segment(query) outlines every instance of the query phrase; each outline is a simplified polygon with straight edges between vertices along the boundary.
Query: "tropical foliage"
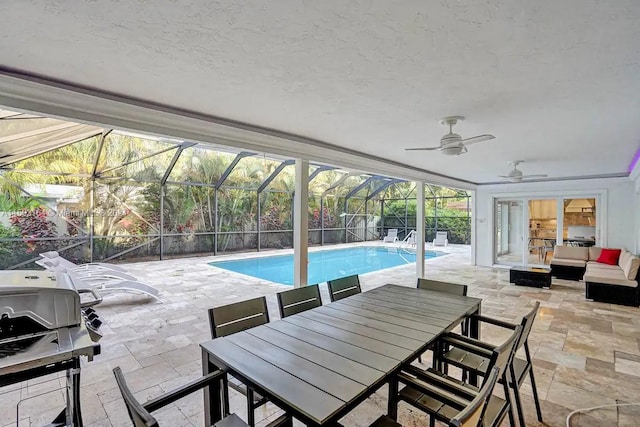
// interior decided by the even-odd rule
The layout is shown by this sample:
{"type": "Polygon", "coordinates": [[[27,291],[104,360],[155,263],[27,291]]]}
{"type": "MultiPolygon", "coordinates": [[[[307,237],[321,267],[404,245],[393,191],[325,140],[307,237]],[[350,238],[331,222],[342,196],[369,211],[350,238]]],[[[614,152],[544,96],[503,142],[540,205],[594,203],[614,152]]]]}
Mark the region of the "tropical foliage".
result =
{"type": "MultiPolygon", "coordinates": [[[[448,208],[450,202],[457,201],[466,201],[468,195],[452,189],[432,186],[426,194],[425,213],[426,241],[434,240],[436,231],[447,231],[449,243],[470,244],[470,213],[466,210],[448,208]]],[[[385,201],[383,219],[385,228],[401,228],[416,229],[416,209],[417,205],[415,199],[385,201]]]]}
{"type": "MultiPolygon", "coordinates": [[[[124,253],[127,258],[159,256],[161,234],[163,238],[163,254],[173,255],[232,251],[271,247],[275,248],[292,247],[294,168],[291,164],[263,157],[213,150],[196,145],[182,146],[175,142],[154,140],[118,133],[110,133],[64,146],[19,162],[0,172],[0,212],[14,212],[10,221],[0,222],[0,267],[5,268],[15,261],[28,259],[31,254],[52,245],[40,239],[56,237],[72,247],[70,257],[82,260],[109,258],[124,253]],[[51,184],[75,189],[72,195],[64,196],[64,210],[59,199],[47,195],[51,184]],[[93,245],[83,244],[81,240],[94,236],[93,245]],[[23,237],[19,243],[7,241],[23,237]]],[[[396,183],[328,168],[313,176],[309,188],[309,226],[311,243],[335,243],[361,238],[343,228],[367,225],[366,239],[378,238],[377,222],[384,211],[385,228],[396,219],[415,216],[415,185],[408,182],[396,183]],[[380,203],[382,196],[391,202],[380,203]],[[405,215],[405,198],[409,208],[405,215]]],[[[450,230],[460,239],[450,237],[450,241],[464,241],[466,213],[451,212],[435,198],[427,205],[427,212],[438,212],[438,228],[450,230]]],[[[462,197],[453,190],[439,189],[441,197],[462,197]]]]}

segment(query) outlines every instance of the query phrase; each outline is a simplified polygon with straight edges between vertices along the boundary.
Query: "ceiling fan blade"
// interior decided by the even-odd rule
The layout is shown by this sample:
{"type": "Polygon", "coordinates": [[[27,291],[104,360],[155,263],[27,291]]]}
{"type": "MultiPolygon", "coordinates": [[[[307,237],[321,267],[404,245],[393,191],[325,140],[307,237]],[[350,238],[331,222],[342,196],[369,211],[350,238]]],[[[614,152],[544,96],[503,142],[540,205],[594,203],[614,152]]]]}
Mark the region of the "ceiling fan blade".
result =
{"type": "Polygon", "coordinates": [[[472,137],[470,138],[464,139],[461,141],[465,146],[480,142],[486,141],[488,140],[495,139],[495,136],[487,134],[483,135],[481,135],[472,137]]]}
{"type": "Polygon", "coordinates": [[[523,175],[523,177],[521,178],[528,179],[532,179],[545,178],[549,175],[543,174],[537,174],[535,175],[523,175]]]}
{"type": "Polygon", "coordinates": [[[508,179],[512,177],[501,175],[497,177],[508,179]]]}
{"type": "Polygon", "coordinates": [[[439,145],[438,147],[434,147],[418,148],[405,148],[406,151],[425,151],[440,150],[441,148],[439,145]]]}

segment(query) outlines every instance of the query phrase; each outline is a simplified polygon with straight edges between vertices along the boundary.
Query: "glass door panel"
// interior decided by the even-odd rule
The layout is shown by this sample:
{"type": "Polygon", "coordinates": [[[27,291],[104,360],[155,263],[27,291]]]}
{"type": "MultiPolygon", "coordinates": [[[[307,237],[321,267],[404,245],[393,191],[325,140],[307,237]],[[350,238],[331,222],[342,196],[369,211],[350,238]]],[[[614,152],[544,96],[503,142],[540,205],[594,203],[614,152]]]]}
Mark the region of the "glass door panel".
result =
{"type": "Polygon", "coordinates": [[[596,198],[573,198],[563,200],[563,240],[565,245],[578,246],[592,246],[596,244],[596,240],[598,236],[596,221],[596,198]]]}
{"type": "Polygon", "coordinates": [[[522,264],[524,250],[523,205],[523,201],[513,201],[497,200],[495,208],[495,260],[496,264],[515,265],[522,264]]]}
{"type": "Polygon", "coordinates": [[[557,239],[558,222],[557,213],[558,203],[557,199],[540,199],[536,200],[529,200],[528,204],[529,214],[528,247],[527,264],[548,264],[552,258],[554,249],[557,239]]]}

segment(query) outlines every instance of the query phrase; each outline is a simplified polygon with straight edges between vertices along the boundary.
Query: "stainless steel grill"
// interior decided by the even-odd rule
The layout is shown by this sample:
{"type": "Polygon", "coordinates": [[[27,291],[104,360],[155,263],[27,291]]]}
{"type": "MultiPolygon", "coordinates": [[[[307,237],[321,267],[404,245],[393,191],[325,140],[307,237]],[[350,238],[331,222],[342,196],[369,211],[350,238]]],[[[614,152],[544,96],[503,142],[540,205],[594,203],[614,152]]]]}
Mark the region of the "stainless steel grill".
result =
{"type": "Polygon", "coordinates": [[[80,390],[80,357],[86,357],[90,360],[100,352],[98,327],[101,323],[93,309],[84,307],[71,278],[64,273],[53,273],[41,271],[1,271],[0,276],[0,387],[48,374],[65,370],[67,374],[67,406],[54,421],[51,425],[82,425],[79,390],[80,390]]]}

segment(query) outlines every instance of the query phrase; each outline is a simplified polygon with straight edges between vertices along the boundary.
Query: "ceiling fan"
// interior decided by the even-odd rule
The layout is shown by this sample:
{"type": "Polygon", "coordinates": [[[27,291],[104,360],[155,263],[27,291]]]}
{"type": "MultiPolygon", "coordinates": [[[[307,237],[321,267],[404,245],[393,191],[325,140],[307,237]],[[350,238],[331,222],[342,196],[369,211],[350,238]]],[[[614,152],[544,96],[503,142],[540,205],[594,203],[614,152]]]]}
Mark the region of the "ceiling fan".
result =
{"type": "Polygon", "coordinates": [[[440,141],[440,146],[435,147],[417,148],[406,148],[407,151],[424,151],[439,150],[446,155],[458,155],[466,153],[468,151],[467,146],[476,143],[493,139],[495,138],[495,136],[487,134],[475,136],[470,138],[463,139],[460,135],[452,132],[452,128],[459,121],[465,120],[463,116],[449,116],[441,119],[439,121],[441,125],[449,127],[449,133],[443,136],[440,141]]]}
{"type": "Polygon", "coordinates": [[[507,162],[513,166],[513,170],[506,176],[501,176],[499,177],[504,178],[512,182],[520,182],[524,180],[544,178],[548,176],[547,174],[524,175],[522,171],[518,169],[518,165],[525,162],[521,160],[517,160],[512,162],[507,162]]]}

